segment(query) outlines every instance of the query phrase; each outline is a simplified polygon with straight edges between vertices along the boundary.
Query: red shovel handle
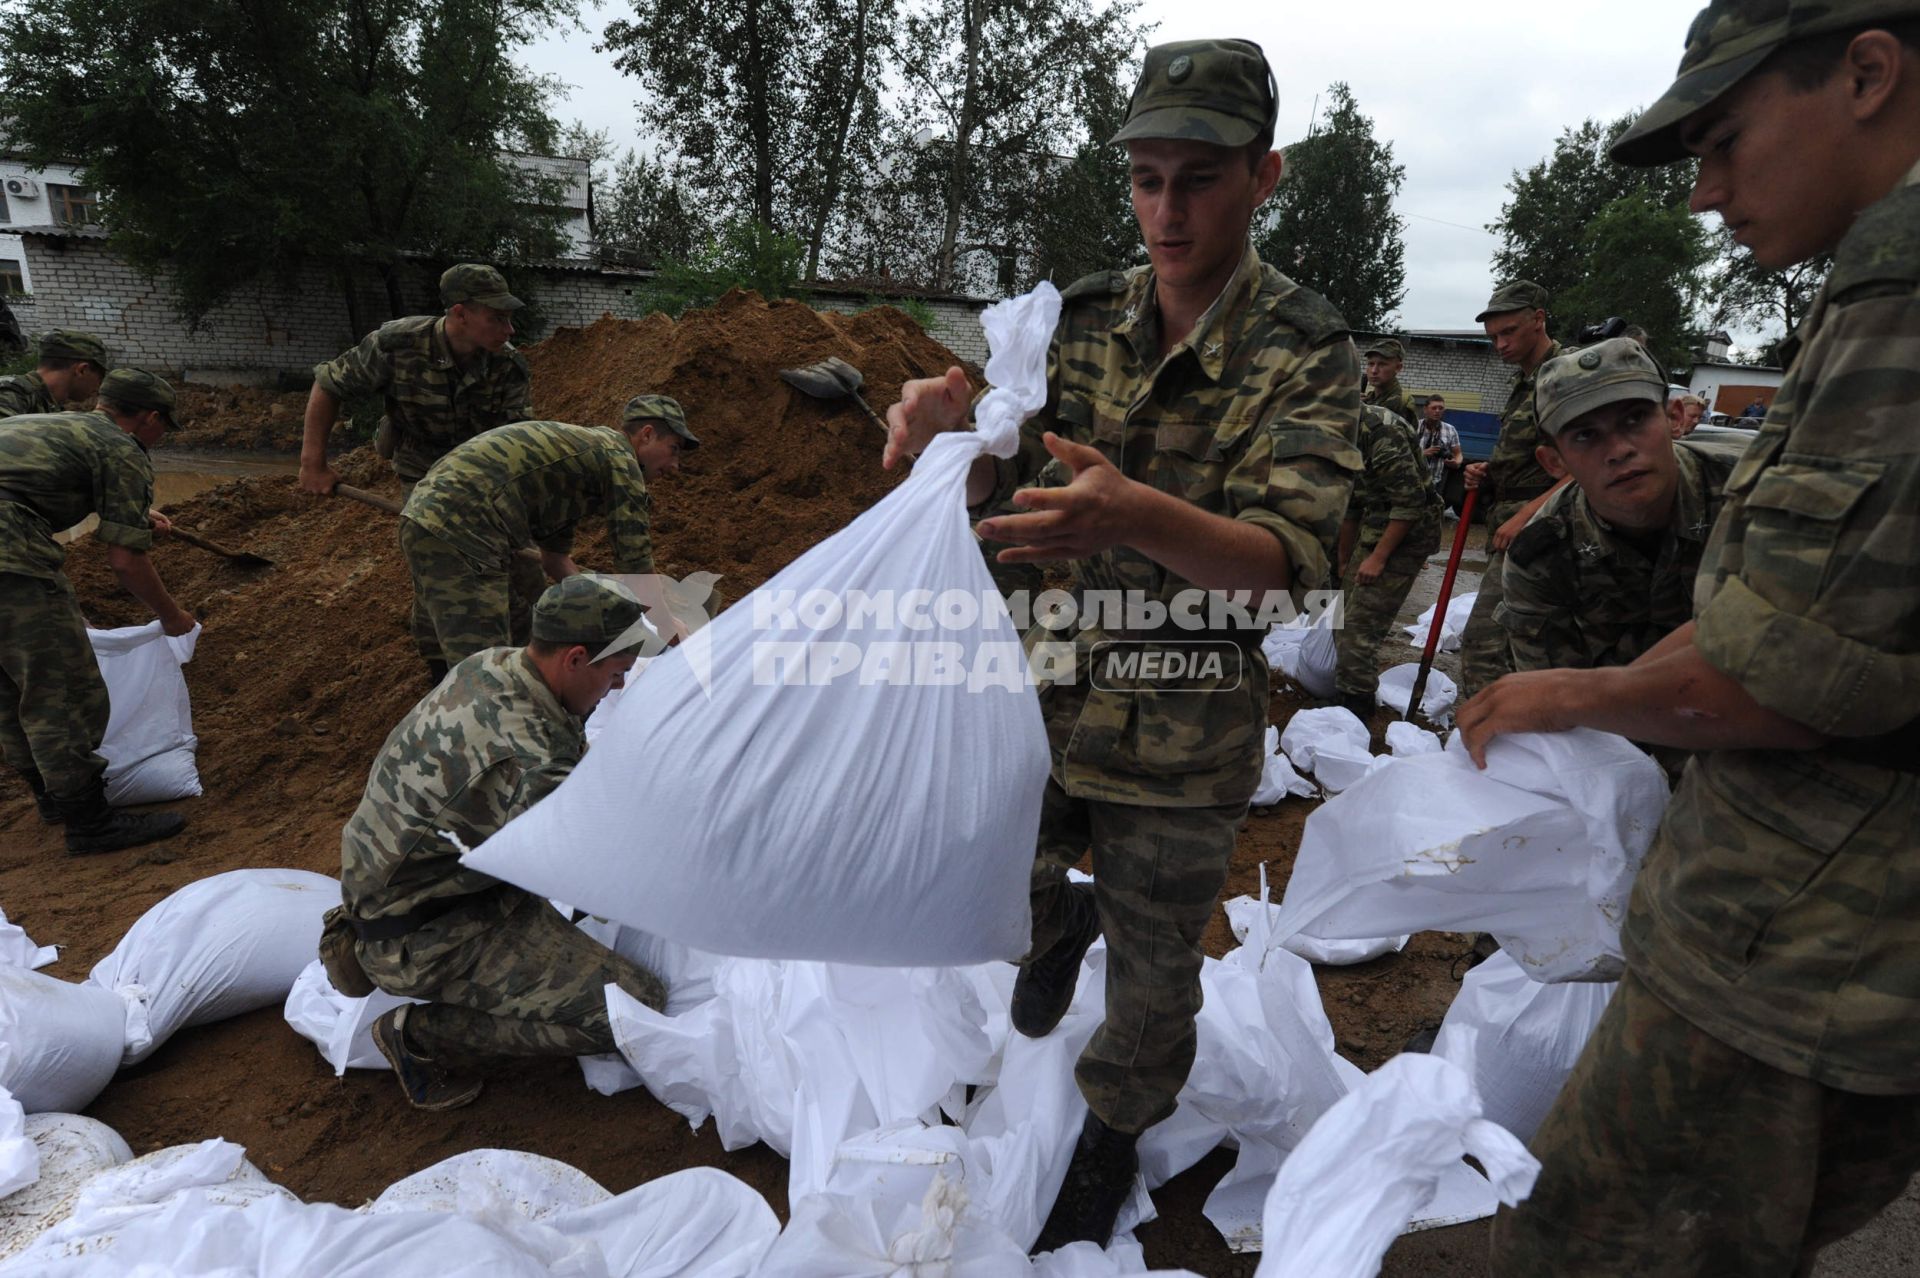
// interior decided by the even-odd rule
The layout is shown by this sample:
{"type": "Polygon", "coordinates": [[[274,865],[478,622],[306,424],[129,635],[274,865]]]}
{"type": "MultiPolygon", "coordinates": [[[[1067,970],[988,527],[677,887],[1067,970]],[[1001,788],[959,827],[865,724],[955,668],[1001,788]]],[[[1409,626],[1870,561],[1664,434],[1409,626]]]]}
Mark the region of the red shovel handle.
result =
{"type": "Polygon", "coordinates": [[[1436,602],[1433,620],[1404,717],[1410,720],[1421,704],[1445,620],[1457,572],[1469,531],[1478,493],[1477,488],[1467,490],[1459,517],[1456,533],[1436,602]]]}

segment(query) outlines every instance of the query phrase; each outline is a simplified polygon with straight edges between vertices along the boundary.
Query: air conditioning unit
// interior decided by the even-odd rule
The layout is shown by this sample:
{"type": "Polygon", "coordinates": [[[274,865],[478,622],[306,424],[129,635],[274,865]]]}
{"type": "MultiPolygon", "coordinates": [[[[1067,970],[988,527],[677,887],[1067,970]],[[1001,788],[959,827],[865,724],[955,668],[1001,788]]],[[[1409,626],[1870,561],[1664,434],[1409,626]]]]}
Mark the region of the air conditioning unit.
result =
{"type": "Polygon", "coordinates": [[[24,198],[36,198],[40,192],[39,184],[32,179],[24,177],[10,177],[5,179],[4,184],[5,190],[8,195],[24,198]]]}

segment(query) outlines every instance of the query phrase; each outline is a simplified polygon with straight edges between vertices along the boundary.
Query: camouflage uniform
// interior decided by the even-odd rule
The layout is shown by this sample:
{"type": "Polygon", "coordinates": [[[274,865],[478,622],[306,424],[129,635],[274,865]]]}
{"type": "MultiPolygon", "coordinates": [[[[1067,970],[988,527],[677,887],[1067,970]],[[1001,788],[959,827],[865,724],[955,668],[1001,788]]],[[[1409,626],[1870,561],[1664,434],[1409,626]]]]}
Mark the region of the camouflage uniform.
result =
{"type": "Polygon", "coordinates": [[[534,544],[544,551],[570,553],[576,524],[589,515],[605,515],[615,573],[646,574],[654,571],[649,529],[651,506],[643,471],[627,437],[617,430],[552,422],[522,422],[494,429],[453,449],[413,490],[404,509],[398,532],[414,583],[413,634],[424,656],[454,664],[480,650],[507,643],[513,628],[506,566],[519,548],[534,544]]]}
{"type": "MultiPolygon", "coordinates": [[[[1901,1191],[1920,1160],[1920,882],[1911,871],[1920,804],[1920,459],[1910,431],[1920,388],[1920,174],[1918,165],[1896,190],[1852,221],[1821,294],[1791,344],[1788,375],[1758,436],[1735,469],[1696,584],[1695,650],[1765,706],[1833,738],[1817,750],[1724,750],[1697,754],[1675,794],[1636,884],[1621,939],[1631,978],[1608,1015],[1535,1143],[1546,1164],[1531,1199],[1495,1225],[1495,1273],[1807,1273],[1819,1245],[1863,1223],[1901,1191]]],[[[1686,90],[1735,82],[1715,67],[1766,57],[1765,42],[1719,48],[1763,21],[1792,38],[1861,21],[1858,8],[1722,5],[1697,18],[1680,81],[1615,145],[1615,157],[1648,164],[1673,157],[1672,127],[1700,105],[1686,90]]]]}
{"type": "MultiPolygon", "coordinates": [[[[1193,1061],[1202,929],[1222,885],[1236,830],[1260,775],[1269,675],[1255,635],[1239,635],[1240,661],[1214,688],[1089,685],[1093,644],[1110,639],[1167,637],[1089,627],[1075,636],[1076,678],[1044,685],[1040,694],[1054,754],[1034,869],[1032,955],[1044,953],[1070,923],[1065,873],[1092,846],[1098,912],[1108,943],[1106,1020],[1081,1057],[1075,1074],[1094,1114],[1117,1132],[1138,1132],[1169,1115],[1193,1061]]],[[[1097,448],[1129,477],[1273,534],[1291,558],[1295,594],[1327,586],[1340,516],[1361,460],[1354,446],[1359,364],[1342,319],[1322,298],[1262,264],[1250,246],[1221,297],[1162,361],[1151,270],[1095,274],[1070,286],[1049,358],[1049,402],[1023,429],[1019,454],[996,461],[996,489],[981,506],[992,509],[1023,484],[1062,485],[1070,477],[1044,450],[1044,431],[1097,448]]],[[[1163,603],[1193,587],[1147,556],[1124,545],[1073,563],[1076,591],[1129,591],[1163,603]]]]}
{"type": "Polygon", "coordinates": [[[1366,467],[1354,486],[1346,518],[1360,522],[1360,532],[1352,563],[1346,566],[1343,627],[1336,634],[1338,658],[1335,681],[1341,697],[1374,697],[1378,681],[1377,652],[1428,557],[1439,549],[1444,511],[1411,428],[1382,405],[1367,405],[1360,418],[1359,445],[1366,467]],[[1406,520],[1410,527],[1388,558],[1385,571],[1371,584],[1358,584],[1356,570],[1378,543],[1390,521],[1406,520]]]}
{"type": "Polygon", "coordinates": [[[55,399],[36,371],[0,378],[0,419],[26,415],[46,415],[61,413],[62,407],[55,399]]]}
{"type": "MultiPolygon", "coordinates": [[[[1487,513],[1489,536],[1533,499],[1550,490],[1556,482],[1539,463],[1534,450],[1543,442],[1535,418],[1534,385],[1536,369],[1516,376],[1501,418],[1501,428],[1479,490],[1479,508],[1487,513]]],[[[1489,550],[1476,601],[1461,635],[1461,697],[1464,701],[1513,668],[1506,632],[1496,619],[1502,591],[1507,552],[1489,550]]],[[[1541,364],[1563,353],[1559,343],[1553,342],[1541,364]]]]}
{"type": "Polygon", "coordinates": [[[151,465],[142,446],[103,412],[17,416],[0,423],[0,636],[0,751],[9,765],[24,773],[39,773],[53,796],[70,799],[85,792],[102,777],[106,761],[96,752],[108,722],[109,702],[74,594],[62,570],[65,552],[53,536],[97,512],[101,520],[94,536],[102,542],[144,552],[153,544],[147,513],[154,497],[151,465]]]}
{"type": "Polygon", "coordinates": [[[1410,398],[1396,378],[1380,387],[1369,386],[1363,396],[1363,403],[1382,407],[1393,413],[1411,426],[1417,417],[1410,398]]]}
{"type": "Polygon", "coordinates": [[[409,1012],[405,1035],[420,1053],[449,1066],[478,1065],[509,1056],[587,1054],[614,1050],[603,987],[612,982],[655,1009],[665,1005],[659,980],[573,928],[548,902],[460,865],[452,837],[472,848],[554,789],[576,766],[586,747],[581,720],[564,708],[523,649],[493,648],[464,660],[394,728],[373,765],[363,798],[342,834],[343,909],[362,923],[419,913],[432,916],[396,938],[358,941],[354,951],[371,982],[387,992],[430,1000],[409,1012]]]}
{"type": "Polygon", "coordinates": [[[1516,670],[1624,666],[1690,619],[1693,586],[1706,541],[1724,502],[1726,481],[1743,450],[1739,443],[1683,441],[1674,444],[1679,473],[1674,518],[1652,559],[1599,518],[1578,485],[1570,484],[1552,496],[1508,550],[1497,619],[1509,637],[1516,670]]]}

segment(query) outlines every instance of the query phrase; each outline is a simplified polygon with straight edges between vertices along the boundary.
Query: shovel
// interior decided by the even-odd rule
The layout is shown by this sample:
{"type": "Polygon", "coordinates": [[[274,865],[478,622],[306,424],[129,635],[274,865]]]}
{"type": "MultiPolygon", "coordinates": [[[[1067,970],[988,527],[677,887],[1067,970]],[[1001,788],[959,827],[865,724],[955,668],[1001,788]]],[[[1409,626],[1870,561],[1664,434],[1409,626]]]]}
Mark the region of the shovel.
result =
{"type": "MultiPolygon", "coordinates": [[[[403,509],[402,504],[389,498],[343,483],[336,483],[334,491],[337,495],[348,497],[391,515],[399,516],[403,509]]],[[[513,553],[536,563],[540,563],[539,553],[529,548],[521,548],[513,553]]]]}
{"type": "Polygon", "coordinates": [[[1443,628],[1458,568],[1472,520],[1478,489],[1468,489],[1462,504],[1456,534],[1435,606],[1434,617],[1412,689],[1404,719],[1411,721],[1421,705],[1443,628]]]}
{"type": "Polygon", "coordinates": [[[256,553],[230,549],[175,524],[170,528],[170,534],[190,545],[231,560],[244,567],[272,567],[275,561],[256,553]]]}
{"type": "Polygon", "coordinates": [[[887,428],[886,423],[867,402],[861,393],[865,380],[860,370],[838,357],[829,357],[811,364],[779,371],[780,378],[806,395],[823,400],[833,400],[850,397],[884,432],[887,428]]]}

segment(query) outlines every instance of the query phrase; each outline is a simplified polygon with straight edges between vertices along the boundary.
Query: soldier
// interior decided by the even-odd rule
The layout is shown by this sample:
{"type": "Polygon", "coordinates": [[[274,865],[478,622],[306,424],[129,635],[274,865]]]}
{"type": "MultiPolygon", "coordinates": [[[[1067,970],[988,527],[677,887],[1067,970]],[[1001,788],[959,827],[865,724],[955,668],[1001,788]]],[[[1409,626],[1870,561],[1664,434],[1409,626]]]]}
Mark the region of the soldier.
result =
{"type": "Polygon", "coordinates": [[[1383,406],[1411,426],[1415,423],[1416,416],[1410,399],[1398,380],[1404,364],[1404,348],[1397,339],[1385,338],[1375,342],[1364,351],[1367,388],[1363,396],[1364,403],[1383,406]]]}
{"type": "Polygon", "coordinates": [[[1535,413],[1544,442],[1538,457],[1548,474],[1575,482],[1556,490],[1508,549],[1498,621],[1507,630],[1517,671],[1627,665],[1690,618],[1693,585],[1705,543],[1723,503],[1725,483],[1744,447],[1731,441],[1673,442],[1659,407],[1666,390],[1658,366],[1636,342],[1617,337],[1545,363],[1536,377],[1535,413]]]}
{"type": "MultiPolygon", "coordinates": [[[[1078,593],[1116,592],[1142,607],[1206,601],[1206,591],[1301,592],[1327,585],[1341,515],[1358,469],[1359,361],[1341,316],[1322,298],[1260,261],[1248,237],[1252,217],[1280,177],[1283,159],[1272,147],[1276,95],[1260,46],[1238,39],[1164,44],[1149,50],[1117,142],[1128,147],[1133,202],[1150,265],[1090,276],[1068,288],[1050,360],[1048,404],[1024,427],[1017,457],[976,461],[967,495],[976,510],[1010,499],[1018,512],[982,522],[983,538],[1013,543],[1002,562],[1072,561],[1078,593]]],[[[1203,932],[1260,772],[1269,678],[1256,631],[1197,633],[1167,626],[1112,631],[1082,614],[1074,674],[1042,686],[1040,695],[1053,748],[1032,885],[1032,945],[1013,992],[1012,1023],[1029,1037],[1049,1034],[1069,1007],[1084,951],[1102,931],[1108,942],[1104,1021],[1080,1057],[1075,1076],[1091,1110],[1036,1251],[1083,1239],[1105,1243],[1136,1175],[1138,1135],[1170,1114],[1193,1061],[1203,932]],[[1228,637],[1240,650],[1231,675],[1166,688],[1090,677],[1104,639],[1168,640],[1228,637]],[[1091,848],[1095,883],[1070,887],[1065,873],[1091,848]]],[[[967,426],[968,382],[957,367],[941,378],[909,382],[892,410],[884,465],[922,448],[939,432],[967,426]]]]}
{"type": "Polygon", "coordinates": [[[1912,871],[1920,808],[1920,470],[1912,427],[1920,396],[1920,0],[1717,0],[1694,20],[1676,82],[1612,146],[1616,161],[1649,165],[1699,157],[1691,208],[1718,213],[1761,268],[1777,270],[1831,251],[1833,268],[1787,351],[1788,372],[1765,422],[1728,480],[1726,504],[1704,550],[1691,621],[1624,668],[1514,674],[1462,709],[1459,723],[1477,759],[1497,733],[1587,726],[1695,751],[1640,871],[1621,936],[1628,972],[1532,1146],[1544,1167],[1529,1199],[1493,1226],[1493,1272],[1504,1275],[1808,1274],[1821,1246],[1862,1226],[1907,1185],[1920,1160],[1920,880],[1912,871]]]}
{"type": "Polygon", "coordinates": [[[1340,534],[1339,564],[1348,565],[1344,588],[1344,624],[1336,634],[1337,660],[1335,680],[1338,702],[1363,719],[1372,713],[1378,681],[1377,654],[1426,559],[1440,547],[1442,508],[1411,428],[1382,404],[1367,404],[1360,419],[1359,444],[1365,467],[1355,484],[1340,534]],[[1352,559],[1356,541],[1362,557],[1352,559]]]}
{"type": "Polygon", "coordinates": [[[1506,633],[1496,621],[1507,548],[1558,485],[1538,461],[1540,437],[1533,415],[1534,378],[1539,366],[1562,351],[1547,331],[1546,290],[1522,279],[1498,288],[1479,317],[1499,359],[1519,368],[1501,417],[1501,428],[1489,460],[1465,466],[1465,488],[1477,489],[1489,530],[1488,558],[1476,599],[1461,637],[1461,697],[1469,697],[1512,668],[1506,633]]]}
{"type": "Polygon", "coordinates": [[[73,330],[50,330],[39,337],[36,371],[29,373],[0,378],[0,419],[30,414],[60,414],[68,403],[89,400],[97,394],[107,370],[104,343],[92,334],[73,330]]]}
{"type": "Polygon", "coordinates": [[[651,505],[647,477],[676,472],[681,451],[698,447],[677,401],[663,395],[642,395],[628,402],[620,429],[527,421],[497,428],[453,448],[412,491],[399,524],[399,539],[414,582],[413,634],[436,682],[454,665],[480,650],[509,643],[514,629],[507,566],[522,547],[537,545],[540,568],[555,581],[579,571],[570,556],[576,524],[587,515],[605,515],[616,573],[651,574],[654,569],[650,533],[651,505]]]}
{"type": "Polygon", "coordinates": [[[65,823],[65,844],[70,854],[103,853],[170,837],[184,828],[184,818],[169,812],[139,814],[111,809],[105,799],[104,760],[97,752],[109,721],[109,702],[77,602],[63,570],[64,551],[53,535],[98,513],[96,538],[107,545],[107,558],[121,586],[153,610],[168,635],[186,634],[196,622],[171,596],[148,558],[153,477],[146,451],[172,424],[173,390],[164,380],[143,371],[122,369],[111,372],[99,383],[97,412],[33,414],[0,421],[0,636],[0,753],[27,781],[46,823],[65,823]]]}
{"type": "Polygon", "coordinates": [[[474,847],[561,784],[585,752],[584,719],[635,663],[630,645],[643,630],[638,598],[614,580],[581,572],[547,589],[536,605],[528,647],[488,649],[463,661],[392,730],[373,766],[363,798],[342,834],[342,906],[328,914],[320,948],[331,979],[347,993],[381,991],[428,1001],[395,1009],[376,1020],[372,1035],[413,1106],[447,1110],[472,1102],[483,1087],[479,1070],[507,1058],[598,1054],[615,1050],[603,990],[611,982],[657,1011],[665,1005],[660,979],[578,931],[545,900],[460,865],[460,845],[474,847]]]}

